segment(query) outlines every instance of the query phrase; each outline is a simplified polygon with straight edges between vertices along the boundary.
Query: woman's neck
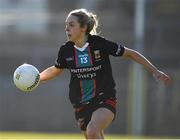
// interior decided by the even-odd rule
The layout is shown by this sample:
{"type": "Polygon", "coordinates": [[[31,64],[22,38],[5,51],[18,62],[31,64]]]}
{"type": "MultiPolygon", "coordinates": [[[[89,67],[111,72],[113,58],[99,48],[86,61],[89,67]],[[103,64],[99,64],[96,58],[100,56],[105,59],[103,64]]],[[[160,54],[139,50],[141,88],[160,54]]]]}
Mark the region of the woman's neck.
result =
{"type": "Polygon", "coordinates": [[[82,48],[85,44],[87,41],[88,37],[89,36],[85,35],[81,37],[74,42],[77,47],[82,48]]]}

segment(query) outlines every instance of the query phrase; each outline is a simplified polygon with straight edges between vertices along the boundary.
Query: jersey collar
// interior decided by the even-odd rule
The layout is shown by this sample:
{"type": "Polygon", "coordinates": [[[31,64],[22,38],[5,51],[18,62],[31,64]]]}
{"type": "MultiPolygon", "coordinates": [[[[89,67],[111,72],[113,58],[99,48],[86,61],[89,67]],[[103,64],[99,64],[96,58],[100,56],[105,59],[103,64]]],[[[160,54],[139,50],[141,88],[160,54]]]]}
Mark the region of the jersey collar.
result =
{"type": "Polygon", "coordinates": [[[82,52],[83,51],[89,46],[89,43],[87,41],[84,46],[80,48],[75,45],[74,46],[76,49],[82,52]]]}

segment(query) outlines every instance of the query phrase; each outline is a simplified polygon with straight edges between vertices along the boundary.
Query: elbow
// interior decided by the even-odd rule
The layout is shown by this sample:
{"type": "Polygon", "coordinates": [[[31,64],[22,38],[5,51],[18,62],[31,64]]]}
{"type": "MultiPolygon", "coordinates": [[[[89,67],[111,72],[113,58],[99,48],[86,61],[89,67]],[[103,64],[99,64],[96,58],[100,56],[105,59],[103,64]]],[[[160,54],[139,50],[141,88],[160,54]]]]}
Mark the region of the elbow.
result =
{"type": "Polygon", "coordinates": [[[125,57],[129,59],[133,59],[133,60],[137,58],[139,54],[137,51],[130,49],[126,52],[126,53],[125,57]]]}
{"type": "Polygon", "coordinates": [[[139,54],[137,51],[132,51],[131,55],[129,56],[133,59],[134,59],[138,58],[139,54]]]}

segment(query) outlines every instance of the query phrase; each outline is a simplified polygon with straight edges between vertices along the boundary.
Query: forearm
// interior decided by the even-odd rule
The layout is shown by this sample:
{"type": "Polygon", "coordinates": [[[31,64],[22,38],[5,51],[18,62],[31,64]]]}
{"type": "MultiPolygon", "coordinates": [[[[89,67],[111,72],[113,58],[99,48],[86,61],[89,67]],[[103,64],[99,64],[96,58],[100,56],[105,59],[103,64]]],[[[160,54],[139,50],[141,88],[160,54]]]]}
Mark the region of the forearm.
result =
{"type": "Polygon", "coordinates": [[[46,69],[40,73],[40,80],[41,82],[53,79],[54,78],[60,74],[62,73],[63,69],[59,69],[53,66],[51,67],[50,67],[46,69]]]}
{"type": "Polygon", "coordinates": [[[169,76],[161,71],[160,71],[148,60],[141,54],[136,51],[135,51],[131,49],[125,48],[125,53],[124,51],[123,57],[128,58],[144,66],[156,79],[162,81],[167,85],[171,83],[172,81],[170,77],[171,76],[169,76]]]}
{"type": "Polygon", "coordinates": [[[142,65],[152,74],[156,73],[157,72],[157,68],[147,59],[141,54],[139,52],[129,49],[128,51],[128,55],[126,55],[126,57],[142,65]]]}

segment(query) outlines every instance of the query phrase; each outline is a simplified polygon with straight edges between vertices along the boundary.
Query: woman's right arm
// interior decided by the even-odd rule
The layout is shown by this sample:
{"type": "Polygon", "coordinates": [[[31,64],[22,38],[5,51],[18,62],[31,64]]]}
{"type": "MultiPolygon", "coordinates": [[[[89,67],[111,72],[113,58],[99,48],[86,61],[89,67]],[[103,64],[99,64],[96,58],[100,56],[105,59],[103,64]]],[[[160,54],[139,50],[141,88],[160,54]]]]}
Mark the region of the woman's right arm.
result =
{"type": "Polygon", "coordinates": [[[53,79],[54,78],[63,72],[63,69],[57,68],[54,66],[52,66],[46,69],[40,73],[40,82],[42,82],[53,79]]]}

